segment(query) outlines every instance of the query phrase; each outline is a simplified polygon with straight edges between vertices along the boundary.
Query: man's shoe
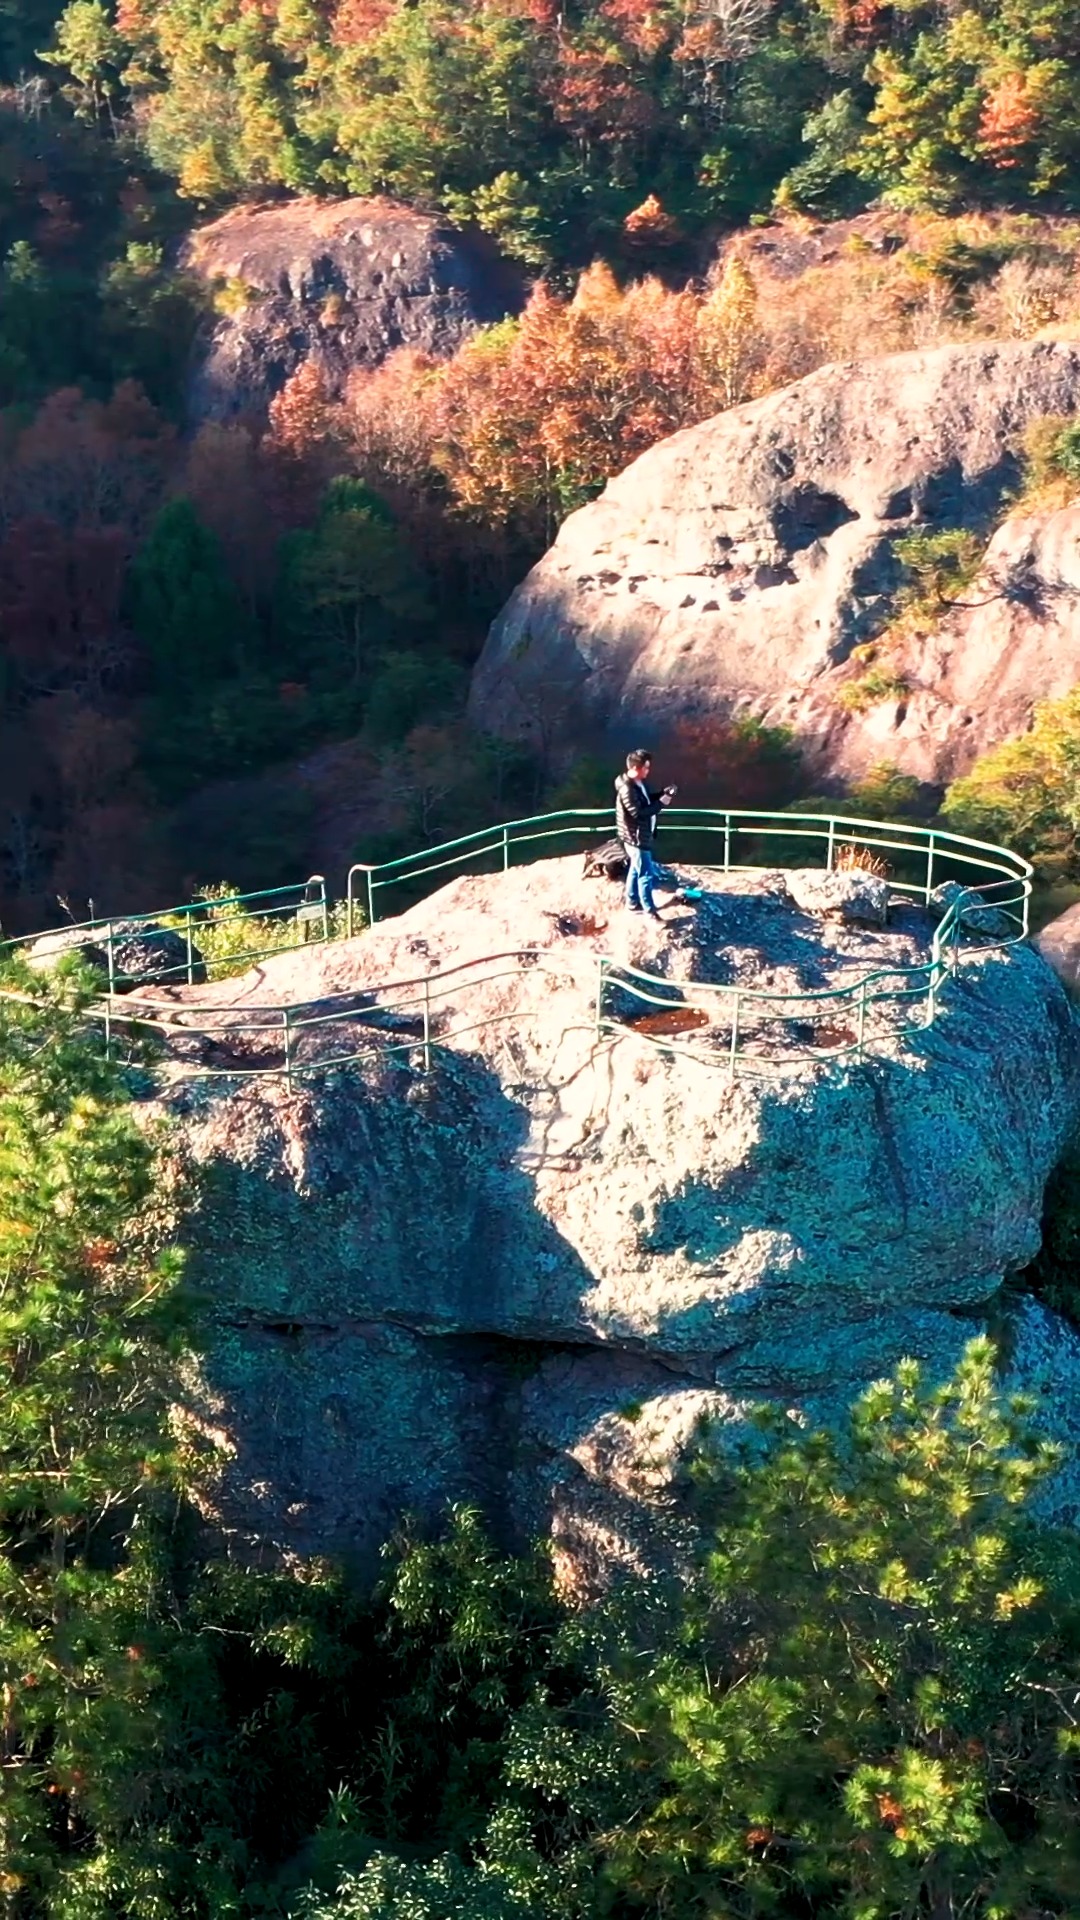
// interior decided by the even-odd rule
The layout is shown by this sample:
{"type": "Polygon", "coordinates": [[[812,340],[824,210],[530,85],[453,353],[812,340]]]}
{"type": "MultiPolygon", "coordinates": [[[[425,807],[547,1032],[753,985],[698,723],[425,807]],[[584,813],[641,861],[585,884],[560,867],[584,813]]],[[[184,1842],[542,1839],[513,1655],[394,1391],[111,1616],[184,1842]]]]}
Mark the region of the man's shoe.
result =
{"type": "Polygon", "coordinates": [[[663,918],[660,912],[656,907],[646,910],[649,918],[650,917],[655,920],[659,921],[663,918]]]}
{"type": "Polygon", "coordinates": [[[628,906],[626,910],[630,913],[639,915],[643,913],[644,910],[638,906],[628,906]]]}

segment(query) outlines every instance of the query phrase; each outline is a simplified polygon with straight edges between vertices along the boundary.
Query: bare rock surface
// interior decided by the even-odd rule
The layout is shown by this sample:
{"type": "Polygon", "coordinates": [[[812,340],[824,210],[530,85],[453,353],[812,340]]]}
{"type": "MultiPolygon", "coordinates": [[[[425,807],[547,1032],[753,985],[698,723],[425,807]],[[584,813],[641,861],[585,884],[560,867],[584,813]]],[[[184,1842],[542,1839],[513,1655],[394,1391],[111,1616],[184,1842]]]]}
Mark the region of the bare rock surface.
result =
{"type": "Polygon", "coordinates": [[[1080,901],[1046,925],[1036,938],[1035,944],[1044,959],[1061,981],[1073,1000],[1080,998],[1080,901]]]}
{"type": "Polygon", "coordinates": [[[193,1277],[212,1294],[221,1332],[192,1405],[230,1449],[221,1510],[243,1543],[372,1553],[403,1506],[431,1514],[447,1497],[480,1497],[511,1535],[551,1527],[571,1585],[674,1549],[682,1522],[670,1488],[697,1419],[737,1420],[753,1397],[847,1396],[909,1352],[947,1368],[1004,1279],[1036,1252],[1044,1182],[1080,1114],[1080,1037],[1063,988],[1035,951],[968,948],[931,1029],[904,1028],[923,1012],[891,991],[889,972],[926,961],[934,918],[894,897],[886,928],[855,927],[797,906],[782,874],[693,874],[703,898],[672,906],[660,926],[624,915],[613,883],[583,880],[578,855],[487,878],[464,878],[350,942],[278,955],[243,977],[203,989],[159,989],[156,1003],[184,1027],[167,1053],[152,1111],[167,1110],[208,1183],[194,1235],[193,1277]],[[640,1024],[596,1033],[595,1000],[599,956],[652,974],[661,1009],[626,1000],[621,1015],[640,1024]],[[298,1079],[185,1079],[192,1058],[225,1067],[280,1066],[282,1003],[315,1024],[297,1029],[298,1079]],[[865,1062],[829,1058],[852,1037],[852,1002],[836,996],[876,969],[865,1062]],[[726,1067],[732,987],[746,1004],[747,1053],[736,1079],[726,1067]],[[434,1068],[422,1073],[422,978],[455,968],[431,996],[434,1068]],[[795,1007],[750,1002],[746,988],[805,996],[795,1007]],[[772,1074],[784,1051],[805,1056],[794,1076],[772,1074]]]}
{"type": "Polygon", "coordinates": [[[190,953],[183,934],[152,921],[119,919],[99,924],[95,930],[70,926],[41,934],[31,942],[26,960],[35,971],[51,972],[60,961],[76,955],[82,963],[107,977],[109,970],[109,938],[111,934],[114,986],[120,991],[187,978],[189,963],[193,981],[201,985],[206,978],[205,963],[197,946],[192,942],[190,953]]]}
{"type": "Polygon", "coordinates": [[[524,295],[521,277],[480,232],[461,232],[444,221],[385,199],[323,200],[303,196],[283,203],[239,207],[193,233],[182,255],[188,270],[229,289],[231,310],[222,314],[205,345],[189,396],[189,413],[195,421],[261,413],[293,372],[310,358],[321,368],[329,394],[340,396],[353,370],[376,365],[397,347],[407,344],[435,356],[451,354],[471,330],[519,310],[524,295]]]}
{"type": "Polygon", "coordinates": [[[828,917],[836,916],[850,924],[884,928],[888,920],[889,889],[885,880],[868,872],[806,870],[790,874],[787,879],[788,890],[798,906],[805,911],[828,917]]]}
{"type": "Polygon", "coordinates": [[[850,778],[884,759],[932,783],[954,778],[987,744],[1027,726],[1033,702],[1080,681],[1078,509],[1012,519],[994,536],[982,581],[932,639],[885,663],[898,691],[855,712],[837,702],[841,691],[866,671],[849,657],[887,622],[901,574],[894,541],[915,528],[988,527],[1018,479],[1021,436],[1030,420],[1080,408],[1080,344],[1037,342],[967,344],[821,368],[794,385],[669,437],[640,458],[567,522],[496,621],[474,676],[472,711],[478,722],[507,734],[595,732],[598,725],[622,737],[686,716],[748,712],[794,727],[817,773],[850,778]]]}

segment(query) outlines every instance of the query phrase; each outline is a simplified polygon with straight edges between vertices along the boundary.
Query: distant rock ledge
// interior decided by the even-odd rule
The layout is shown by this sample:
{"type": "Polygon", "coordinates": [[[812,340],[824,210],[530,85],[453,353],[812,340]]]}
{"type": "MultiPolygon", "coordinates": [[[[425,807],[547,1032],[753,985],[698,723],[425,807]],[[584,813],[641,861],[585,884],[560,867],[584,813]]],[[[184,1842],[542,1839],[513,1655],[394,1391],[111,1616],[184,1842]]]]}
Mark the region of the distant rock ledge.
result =
{"type": "Polygon", "coordinates": [[[189,271],[228,290],[227,308],[202,344],[189,392],[189,415],[193,422],[260,416],[294,371],[311,358],[322,369],[328,392],[337,397],[356,368],[376,365],[397,347],[408,345],[435,356],[449,356],[471,331],[521,309],[524,280],[481,232],[458,230],[446,221],[383,198],[331,200],[305,198],[237,208],[191,234],[180,257],[189,271]]]}

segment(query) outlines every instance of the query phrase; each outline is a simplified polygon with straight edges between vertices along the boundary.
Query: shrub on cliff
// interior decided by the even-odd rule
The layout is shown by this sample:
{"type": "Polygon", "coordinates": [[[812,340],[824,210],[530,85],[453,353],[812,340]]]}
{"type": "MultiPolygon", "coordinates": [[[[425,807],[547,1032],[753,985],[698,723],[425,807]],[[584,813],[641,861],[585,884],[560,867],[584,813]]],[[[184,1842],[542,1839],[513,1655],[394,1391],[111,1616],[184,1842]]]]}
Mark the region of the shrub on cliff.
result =
{"type": "Polygon", "coordinates": [[[1062,698],[1038,704],[1029,733],[993,748],[976,762],[970,773],[950,786],[942,810],[949,824],[966,833],[1006,843],[1032,858],[1049,874],[1076,872],[1080,829],[1080,687],[1062,698]]]}

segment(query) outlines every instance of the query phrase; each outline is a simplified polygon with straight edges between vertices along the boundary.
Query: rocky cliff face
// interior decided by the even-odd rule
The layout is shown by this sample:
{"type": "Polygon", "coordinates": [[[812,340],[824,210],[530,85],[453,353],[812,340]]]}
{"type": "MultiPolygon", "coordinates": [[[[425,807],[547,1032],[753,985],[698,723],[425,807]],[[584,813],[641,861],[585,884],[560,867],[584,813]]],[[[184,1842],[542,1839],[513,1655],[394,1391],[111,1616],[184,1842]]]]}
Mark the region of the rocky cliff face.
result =
{"type": "Polygon", "coordinates": [[[506,733],[562,732],[570,740],[599,727],[626,737],[683,716],[748,711],[795,728],[816,772],[847,777],[885,759],[935,784],[964,771],[981,748],[1027,725],[1032,703],[1080,680],[1076,513],[1008,522],[992,544],[983,579],[934,638],[885,663],[897,690],[857,712],[844,708],[843,693],[858,673],[850,655],[886,623],[901,574],[893,543],[914,528],[988,527],[1019,475],[1019,441],[1029,420],[1080,408],[1080,345],[1030,342],[957,346],[821,369],[794,386],[677,434],[650,450],[569,521],[495,623],[475,675],[471,707],[478,722],[506,733]]]}
{"type": "Polygon", "coordinates": [[[1080,1038],[1063,989],[1035,952],[969,953],[930,1031],[896,1038],[885,1002],[870,1018],[872,1060],[845,1067],[812,1057],[842,1041],[843,1003],[766,1033],[748,1029],[749,1071],[732,1081],[725,1068],[727,1033],[693,1025],[704,1059],[629,1032],[596,1036],[593,995],[601,951],[644,965],[678,1003],[703,979],[793,992],[839,986],[870,965],[907,965],[925,955],[932,925],[921,909],[897,905],[885,930],[849,928],[798,907],[779,876],[715,883],[660,927],[626,920],[610,882],[583,882],[577,858],[453,885],[353,942],[276,958],[243,979],[206,989],[159,990],[194,1025],[204,1002],[232,1001],[223,1035],[177,1039],[163,1102],[208,1181],[193,1248],[194,1277],[213,1297],[218,1335],[192,1404],[229,1447],[220,1511],[241,1542],[371,1555],[405,1507],[431,1514],[448,1498],[478,1497],[512,1535],[551,1526],[570,1577],[590,1587],[614,1561],[640,1566],[680,1529],[670,1487],[680,1450],[699,1419],[736,1420],[755,1395],[827,1408],[909,1352],[947,1368],[1008,1273],[1036,1251],[1043,1184],[1080,1112],[1080,1038]],[[305,1028],[296,1045],[300,1065],[380,1039],[399,1051],[300,1078],[291,1094],[280,1079],[183,1081],[183,1061],[237,1068],[279,1062],[280,1024],[247,1031],[268,1004],[304,1000],[313,1017],[344,993],[349,1024],[305,1028]],[[378,986],[496,954],[497,965],[462,970],[436,999],[434,1071],[420,1072],[415,1003],[402,1011],[378,986]],[[757,1072],[797,1040],[811,1057],[799,1074],[774,1080],[757,1072]]]}
{"type": "Polygon", "coordinates": [[[261,413],[293,372],[310,358],[321,368],[329,393],[339,396],[354,368],[376,365],[398,346],[409,345],[434,355],[451,354],[470,330],[518,311],[523,299],[522,279],[481,233],[462,233],[445,222],[384,199],[329,201],[300,198],[279,204],[238,208],[194,233],[185,247],[184,264],[202,278],[226,287],[230,310],[222,315],[205,345],[190,394],[190,412],[195,421],[261,413]]]}

